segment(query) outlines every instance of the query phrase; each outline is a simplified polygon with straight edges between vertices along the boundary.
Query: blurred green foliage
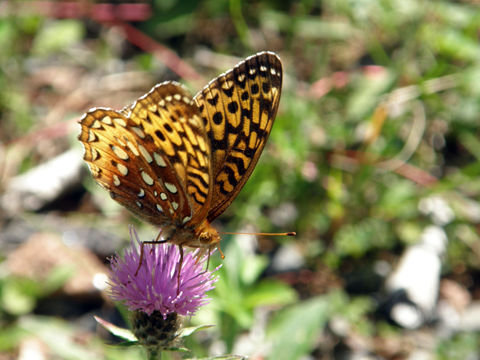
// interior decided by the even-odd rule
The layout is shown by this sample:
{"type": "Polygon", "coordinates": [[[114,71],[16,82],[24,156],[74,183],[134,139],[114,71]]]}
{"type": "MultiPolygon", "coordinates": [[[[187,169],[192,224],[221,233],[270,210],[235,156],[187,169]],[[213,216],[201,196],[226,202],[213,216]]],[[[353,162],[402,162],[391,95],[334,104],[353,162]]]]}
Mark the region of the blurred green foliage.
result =
{"type": "MultiPolygon", "coordinates": [[[[422,230],[432,219],[418,208],[421,199],[438,195],[452,208],[456,218],[444,227],[450,239],[442,273],[478,296],[479,253],[478,214],[480,191],[480,85],[480,7],[474,2],[391,0],[262,1],[216,0],[197,1],[157,0],[152,3],[152,17],[134,26],[176,52],[208,80],[230,67],[218,63],[203,69],[195,63],[195,55],[202,50],[243,58],[261,50],[276,51],[282,58],[285,74],[281,105],[266,150],[244,189],[219,221],[229,232],[252,226],[259,231],[297,231],[297,237],[262,240],[259,254],[245,252],[234,239],[225,239],[225,258],[211,302],[191,321],[218,324],[210,338],[189,339],[186,344],[197,356],[209,356],[207,346],[212,339],[223,342],[226,354],[235,349],[235,342],[255,324],[257,308],[269,309],[270,315],[264,341],[274,345],[268,359],[296,359],[319,350],[318,342],[330,320],[339,316],[348,323],[354,333],[366,337],[402,337],[400,330],[372,317],[378,304],[365,294],[353,295],[338,287],[344,277],[360,267],[367,268],[380,259],[394,263],[405,246],[415,243],[422,230]],[[334,277],[324,286],[296,282],[290,283],[267,276],[271,250],[293,241],[305,260],[304,268],[313,278],[334,277]],[[282,218],[277,209],[289,209],[282,218]],[[406,162],[410,168],[399,171],[406,162]]],[[[155,56],[123,43],[112,30],[89,19],[55,19],[24,11],[0,16],[0,143],[4,144],[53,124],[42,120],[56,104],[45,93],[62,102],[65,94],[54,86],[33,86],[31,80],[38,68],[65,66],[99,76],[131,71],[147,71],[159,80],[174,77],[155,56]]],[[[51,286],[15,279],[2,271],[0,281],[0,350],[11,354],[27,337],[36,336],[49,348],[52,358],[73,359],[81,358],[130,359],[142,357],[137,349],[120,350],[104,347],[98,338],[86,340],[84,346],[71,343],[78,331],[78,324],[31,314],[39,298],[48,297],[63,278],[51,286]]],[[[465,359],[480,347],[477,333],[461,333],[446,340],[436,339],[435,349],[438,359],[465,359]]],[[[95,218],[96,226],[122,232],[114,219],[119,210],[102,190],[91,191],[105,217],[95,218]]],[[[19,173],[35,165],[44,156],[40,146],[22,160],[19,173]]],[[[67,111],[71,119],[82,115],[74,106],[67,111]]],[[[80,146],[71,138],[69,146],[80,146]]]]}

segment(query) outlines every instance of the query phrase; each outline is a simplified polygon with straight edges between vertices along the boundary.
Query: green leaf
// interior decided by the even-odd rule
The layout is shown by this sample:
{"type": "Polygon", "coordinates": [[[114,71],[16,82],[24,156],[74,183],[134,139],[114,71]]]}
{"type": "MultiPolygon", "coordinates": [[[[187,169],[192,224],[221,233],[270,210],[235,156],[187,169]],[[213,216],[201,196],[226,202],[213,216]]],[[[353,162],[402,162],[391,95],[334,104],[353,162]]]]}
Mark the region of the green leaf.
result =
{"type": "Polygon", "coordinates": [[[60,358],[66,360],[74,360],[95,359],[99,356],[92,350],[88,349],[77,343],[79,334],[75,331],[73,327],[65,321],[44,316],[24,316],[19,321],[19,327],[24,330],[32,334],[43,342],[56,356],[52,356],[52,358],[60,358]]]}
{"type": "Polygon", "coordinates": [[[108,345],[112,347],[125,348],[137,346],[141,346],[141,344],[137,341],[124,341],[126,342],[122,342],[115,344],[108,345]]]}
{"type": "Polygon", "coordinates": [[[241,263],[241,270],[240,274],[243,284],[248,285],[252,285],[259,277],[268,265],[269,262],[266,256],[256,256],[254,257],[250,258],[248,262],[241,263]]]}
{"type": "Polygon", "coordinates": [[[374,77],[362,77],[356,84],[356,88],[349,97],[346,104],[348,113],[348,116],[356,120],[363,120],[367,115],[371,114],[377,105],[380,99],[380,96],[384,94],[391,89],[396,79],[396,74],[386,68],[382,74],[374,77]]]}
{"type": "Polygon", "coordinates": [[[268,331],[268,337],[273,343],[273,350],[268,359],[276,360],[287,359],[299,359],[303,356],[310,353],[315,346],[315,340],[323,330],[329,316],[329,310],[330,308],[327,296],[319,296],[299,303],[281,311],[273,321],[268,331]]]}
{"type": "Polygon", "coordinates": [[[477,136],[474,135],[470,132],[464,131],[459,134],[459,139],[461,143],[477,160],[478,161],[480,161],[480,141],[479,141],[477,136]]]}
{"type": "Polygon", "coordinates": [[[246,294],[243,301],[243,305],[247,308],[254,308],[259,306],[272,305],[284,305],[292,303],[296,301],[298,297],[296,291],[286,284],[280,281],[272,280],[266,280],[261,282],[248,294],[246,294]]]}
{"type": "Polygon", "coordinates": [[[41,287],[43,295],[47,295],[52,293],[56,291],[66,284],[68,280],[74,276],[77,270],[74,265],[69,264],[57,266],[48,274],[48,276],[44,282],[43,282],[41,287]]]}
{"type": "Polygon", "coordinates": [[[0,303],[4,310],[14,315],[20,315],[29,313],[35,307],[37,298],[35,293],[38,289],[35,284],[29,281],[13,280],[11,281],[6,281],[3,285],[1,294],[0,303]],[[28,291],[27,287],[32,291],[28,291]]]}
{"type": "Polygon", "coordinates": [[[190,352],[190,350],[185,348],[180,348],[173,347],[169,348],[164,348],[164,351],[179,352],[190,352]]]}
{"type": "Polygon", "coordinates": [[[436,26],[431,26],[425,29],[425,41],[433,44],[441,55],[461,60],[472,61],[477,61],[480,55],[480,48],[477,41],[471,37],[453,28],[439,28],[436,26]]]}
{"type": "Polygon", "coordinates": [[[211,328],[217,326],[214,324],[210,325],[199,325],[201,326],[182,328],[179,332],[179,333],[178,337],[181,338],[189,336],[195,332],[206,329],[211,328]]]}
{"type": "Polygon", "coordinates": [[[188,359],[184,359],[187,360],[241,360],[248,359],[248,357],[239,355],[226,355],[222,356],[205,358],[197,359],[199,358],[188,359]]]}
{"type": "Polygon", "coordinates": [[[85,29],[81,21],[73,20],[62,20],[60,21],[50,22],[45,25],[38,34],[34,41],[32,48],[32,52],[39,55],[45,55],[62,50],[80,41],[84,37],[85,29]]]}
{"type": "Polygon", "coordinates": [[[349,255],[357,258],[362,256],[368,251],[374,248],[387,248],[392,244],[391,240],[392,236],[388,223],[379,219],[367,218],[354,224],[345,224],[342,228],[338,230],[334,237],[335,247],[335,251],[340,255],[349,255]]]}
{"type": "Polygon", "coordinates": [[[14,27],[12,23],[3,19],[0,22],[0,47],[4,49],[8,49],[12,47],[12,44],[15,39],[16,35],[16,32],[14,27]]]}
{"type": "Polygon", "coordinates": [[[28,333],[14,324],[8,326],[6,325],[2,325],[2,329],[0,331],[0,353],[6,353],[7,351],[11,351],[17,349],[19,345],[23,340],[28,333]]]}
{"type": "Polygon", "coordinates": [[[94,316],[95,320],[106,329],[113,334],[119,337],[130,341],[131,342],[137,341],[137,339],[133,333],[130,330],[118,327],[96,316],[94,316]]]}

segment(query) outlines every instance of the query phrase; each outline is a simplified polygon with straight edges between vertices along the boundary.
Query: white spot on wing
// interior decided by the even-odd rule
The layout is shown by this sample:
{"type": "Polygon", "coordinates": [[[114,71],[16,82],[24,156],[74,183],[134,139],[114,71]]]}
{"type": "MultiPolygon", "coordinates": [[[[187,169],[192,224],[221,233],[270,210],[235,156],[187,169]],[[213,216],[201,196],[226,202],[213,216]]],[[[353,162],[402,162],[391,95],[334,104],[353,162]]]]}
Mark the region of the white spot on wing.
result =
{"type": "Polygon", "coordinates": [[[197,115],[193,115],[195,116],[188,118],[188,121],[191,126],[195,128],[199,128],[200,126],[200,121],[197,115]]]}
{"type": "Polygon", "coordinates": [[[101,118],[101,122],[102,122],[108,125],[112,125],[112,120],[109,116],[105,116],[102,120],[101,118]]]}
{"type": "Polygon", "coordinates": [[[176,194],[178,190],[176,186],[173,184],[165,182],[164,184],[168,191],[169,191],[173,194],[176,194]]]}
{"type": "Polygon", "coordinates": [[[90,127],[96,129],[102,128],[100,127],[102,126],[98,120],[95,120],[90,127]]]}
{"type": "Polygon", "coordinates": [[[158,166],[162,167],[166,167],[167,165],[164,160],[162,156],[157,153],[155,153],[153,154],[156,162],[158,166]]]}
{"type": "Polygon", "coordinates": [[[122,164],[118,163],[117,166],[117,168],[123,176],[126,176],[128,173],[128,168],[122,164]]]}
{"type": "Polygon", "coordinates": [[[127,123],[121,118],[114,118],[113,121],[119,125],[125,128],[127,125],[127,123]]]}
{"type": "Polygon", "coordinates": [[[142,139],[146,138],[145,137],[145,134],[141,128],[133,126],[133,127],[130,128],[136,133],[136,135],[142,139]]]}
{"type": "Polygon", "coordinates": [[[121,146],[126,147],[126,144],[120,137],[114,136],[115,139],[121,146]]]}
{"type": "Polygon", "coordinates": [[[91,151],[92,157],[92,161],[95,161],[98,157],[99,154],[98,151],[94,148],[92,146],[91,151]]]}
{"type": "Polygon", "coordinates": [[[154,184],[154,180],[149,176],[149,174],[144,171],[143,170],[141,174],[142,178],[147,185],[152,186],[154,184]]]}
{"type": "Polygon", "coordinates": [[[92,142],[96,140],[97,138],[97,137],[93,131],[90,130],[88,131],[89,135],[88,142],[92,142]]]}
{"type": "Polygon", "coordinates": [[[153,161],[152,157],[151,156],[143,145],[139,144],[138,147],[143,156],[148,163],[152,163],[153,161]]]}
{"type": "Polygon", "coordinates": [[[133,143],[128,140],[127,141],[126,139],[127,145],[134,154],[135,156],[139,156],[139,152],[138,150],[133,143]]]}
{"type": "Polygon", "coordinates": [[[115,146],[111,146],[112,151],[114,152],[116,156],[123,160],[128,160],[129,158],[128,154],[121,148],[115,146]]]}
{"type": "Polygon", "coordinates": [[[117,175],[113,175],[114,183],[115,186],[119,186],[121,183],[117,175]]]}

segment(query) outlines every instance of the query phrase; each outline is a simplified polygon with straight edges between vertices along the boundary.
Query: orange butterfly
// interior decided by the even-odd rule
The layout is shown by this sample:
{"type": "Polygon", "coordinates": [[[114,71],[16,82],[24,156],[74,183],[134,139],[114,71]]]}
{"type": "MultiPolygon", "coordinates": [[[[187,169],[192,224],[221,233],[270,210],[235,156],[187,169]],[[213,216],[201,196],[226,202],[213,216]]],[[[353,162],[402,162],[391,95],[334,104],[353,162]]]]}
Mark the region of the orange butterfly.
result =
{"type": "Polygon", "coordinates": [[[183,259],[183,246],[203,249],[201,255],[215,247],[222,238],[210,224],[231,204],[250,176],[264,148],[273,125],[281,96],[283,71],[279,57],[272,52],[261,52],[246,59],[232,69],[213,80],[193,98],[183,86],[174,82],[161,83],[131,105],[120,111],[103,108],[93,108],[80,119],[81,130],[79,137],[85,149],[84,157],[96,182],[110,193],[111,197],[137,217],[161,229],[161,242],[169,242],[178,245],[183,259]]]}

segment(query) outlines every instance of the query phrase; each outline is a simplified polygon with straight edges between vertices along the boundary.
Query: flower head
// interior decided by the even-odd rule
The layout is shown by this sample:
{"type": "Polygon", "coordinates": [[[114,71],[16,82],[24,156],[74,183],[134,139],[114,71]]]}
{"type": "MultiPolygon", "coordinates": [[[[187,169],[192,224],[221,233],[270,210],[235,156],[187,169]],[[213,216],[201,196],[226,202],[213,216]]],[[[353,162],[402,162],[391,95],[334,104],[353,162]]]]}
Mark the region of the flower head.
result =
{"type": "Polygon", "coordinates": [[[111,286],[109,296],[115,301],[124,301],[131,311],[140,310],[150,316],[156,310],[166,319],[168,314],[177,313],[184,316],[194,315],[198,308],[208,303],[210,299],[206,297],[205,292],[214,288],[213,283],[217,281],[210,271],[202,269],[208,254],[197,259],[196,255],[199,250],[186,254],[183,259],[180,277],[180,288],[177,290],[180,253],[176,245],[164,244],[143,244],[143,261],[137,275],[135,275],[140,262],[140,252],[138,247],[141,243],[135,230],[131,226],[131,248],[126,250],[124,260],[117,255],[110,260],[111,266],[109,281],[111,286]]]}

